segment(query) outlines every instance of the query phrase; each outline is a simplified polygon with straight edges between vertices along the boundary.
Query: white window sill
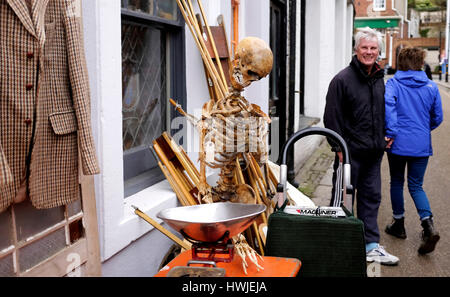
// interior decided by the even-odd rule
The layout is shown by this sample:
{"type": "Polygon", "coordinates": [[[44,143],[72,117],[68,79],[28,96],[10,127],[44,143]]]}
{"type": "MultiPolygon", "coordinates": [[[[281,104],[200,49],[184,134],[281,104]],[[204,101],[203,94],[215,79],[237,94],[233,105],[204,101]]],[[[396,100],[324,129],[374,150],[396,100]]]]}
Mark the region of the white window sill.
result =
{"type": "MultiPolygon", "coordinates": [[[[121,224],[127,224],[134,221],[141,221],[142,219],[137,216],[134,212],[134,208],[132,206],[137,206],[140,210],[159,222],[160,221],[156,217],[157,212],[154,211],[155,209],[159,208],[159,206],[168,204],[174,204],[173,200],[177,201],[177,198],[171,187],[167,180],[164,180],[158,183],[135,194],[124,199],[124,215],[121,224]],[[151,216],[152,212],[155,212],[153,217],[151,216]]],[[[177,205],[172,206],[176,207],[177,205]]],[[[147,222],[147,224],[151,227],[147,222]]]]}
{"type": "MultiPolygon", "coordinates": [[[[121,204],[116,197],[110,201],[112,207],[105,209],[103,223],[103,246],[102,261],[106,260],[125,248],[131,243],[155,228],[143,219],[134,213],[133,205],[139,208],[140,210],[162,225],[162,221],[156,217],[158,212],[165,209],[179,206],[178,200],[170,185],[166,179],[125,199],[122,197],[121,204]],[[113,205],[120,203],[115,209],[113,205]]],[[[149,250],[159,248],[156,246],[149,246],[149,250]]]]}

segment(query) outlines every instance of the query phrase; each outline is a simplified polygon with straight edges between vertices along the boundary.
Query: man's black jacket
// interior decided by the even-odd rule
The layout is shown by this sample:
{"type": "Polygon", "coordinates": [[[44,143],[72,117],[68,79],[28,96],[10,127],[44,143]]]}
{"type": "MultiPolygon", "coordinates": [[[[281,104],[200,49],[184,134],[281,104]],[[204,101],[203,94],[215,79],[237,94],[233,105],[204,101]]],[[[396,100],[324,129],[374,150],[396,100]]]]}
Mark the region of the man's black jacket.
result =
{"type": "MultiPolygon", "coordinates": [[[[337,74],[330,83],[326,99],[326,105],[324,115],[324,123],[325,127],[335,131],[343,137],[351,153],[361,155],[369,155],[375,153],[380,153],[384,150],[386,143],[384,139],[385,133],[384,128],[385,108],[384,93],[385,89],[384,82],[384,73],[377,63],[374,65],[371,75],[368,75],[355,55],[349,66],[344,69],[337,74]]],[[[333,150],[338,149],[332,143],[333,150]]]]}

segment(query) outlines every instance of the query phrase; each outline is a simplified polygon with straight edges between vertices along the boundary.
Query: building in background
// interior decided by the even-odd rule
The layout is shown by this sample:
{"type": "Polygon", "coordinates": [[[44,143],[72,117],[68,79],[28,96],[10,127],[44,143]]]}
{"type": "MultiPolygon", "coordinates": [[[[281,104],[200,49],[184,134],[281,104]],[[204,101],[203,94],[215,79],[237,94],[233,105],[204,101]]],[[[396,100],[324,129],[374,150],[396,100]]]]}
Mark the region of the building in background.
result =
{"type": "Polygon", "coordinates": [[[422,38],[422,41],[418,40],[417,44],[421,44],[424,50],[427,52],[426,61],[430,66],[433,72],[438,73],[439,65],[445,54],[446,18],[446,0],[437,0],[432,2],[425,2],[420,5],[413,1],[412,0],[408,8],[408,14],[412,24],[414,22],[414,30],[411,30],[410,38],[422,38]]]}
{"type": "Polygon", "coordinates": [[[401,48],[408,46],[415,46],[423,48],[427,53],[426,62],[430,65],[433,70],[437,69],[440,61],[440,57],[439,53],[444,50],[445,34],[445,0],[426,0],[422,1],[404,0],[354,0],[356,14],[355,17],[355,29],[368,26],[377,30],[383,35],[383,46],[380,56],[379,64],[386,69],[389,74],[391,67],[395,72],[396,66],[396,58],[401,48]]]}
{"type": "Polygon", "coordinates": [[[355,0],[354,2],[356,14],[355,17],[355,29],[363,27],[369,27],[375,29],[381,33],[383,38],[383,46],[381,50],[379,63],[381,67],[386,68],[395,67],[396,58],[395,46],[394,44],[397,39],[408,39],[410,35],[410,22],[407,18],[408,0],[355,0]]]}

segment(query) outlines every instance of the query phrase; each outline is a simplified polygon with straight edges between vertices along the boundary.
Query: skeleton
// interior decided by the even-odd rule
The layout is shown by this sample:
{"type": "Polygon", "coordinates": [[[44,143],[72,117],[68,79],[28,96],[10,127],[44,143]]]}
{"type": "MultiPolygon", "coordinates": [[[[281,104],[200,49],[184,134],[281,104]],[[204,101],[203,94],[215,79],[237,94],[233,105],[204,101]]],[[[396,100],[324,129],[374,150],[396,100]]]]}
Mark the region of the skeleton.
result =
{"type": "MultiPolygon", "coordinates": [[[[204,202],[208,203],[220,201],[225,201],[247,203],[256,203],[256,196],[251,186],[244,183],[236,184],[235,178],[238,167],[247,166],[251,162],[247,158],[249,153],[254,157],[259,165],[267,162],[268,149],[266,140],[267,134],[267,124],[270,123],[270,118],[262,112],[258,105],[250,104],[241,94],[245,87],[269,74],[272,68],[273,60],[272,52],[266,43],[259,38],[249,37],[244,39],[238,44],[230,72],[231,86],[227,95],[215,102],[211,100],[204,105],[202,111],[202,119],[197,123],[201,134],[200,169],[200,179],[199,194],[204,202]],[[218,184],[212,188],[207,185],[205,170],[206,166],[213,168],[220,169],[218,184]]],[[[247,244],[244,235],[234,236],[233,240],[237,253],[241,257],[244,273],[248,266],[246,257],[256,265],[257,269],[264,269],[258,263],[257,253],[247,244]]]]}
{"type": "MultiPolygon", "coordinates": [[[[236,182],[243,166],[251,166],[253,157],[259,166],[267,162],[268,149],[266,140],[267,136],[267,125],[271,119],[262,111],[258,105],[250,104],[240,93],[253,82],[265,77],[270,73],[273,63],[273,54],[267,44],[259,38],[247,37],[238,44],[230,72],[231,87],[225,97],[217,100],[210,100],[203,106],[201,119],[199,120],[193,116],[184,112],[179,105],[171,101],[179,112],[185,116],[200,131],[200,177],[197,186],[199,203],[212,203],[220,201],[247,203],[256,203],[254,190],[241,179],[240,185],[236,182]],[[219,179],[216,186],[210,187],[206,181],[206,166],[220,170],[219,179]]],[[[237,254],[241,257],[244,273],[248,265],[246,258],[253,262],[258,270],[264,268],[258,264],[258,257],[262,259],[249,245],[243,235],[240,234],[232,238],[237,254]]],[[[265,199],[266,206],[271,207],[271,202],[265,199]]]]}
{"type": "Polygon", "coordinates": [[[245,162],[243,167],[247,166],[246,154],[251,153],[260,164],[267,163],[268,150],[266,141],[267,133],[267,123],[270,123],[270,118],[262,112],[258,105],[250,104],[241,94],[245,87],[269,74],[272,68],[273,60],[272,52],[265,42],[255,37],[247,37],[238,44],[230,72],[231,87],[227,96],[215,102],[211,100],[203,106],[202,119],[199,123],[199,127],[201,134],[201,149],[200,156],[201,172],[199,192],[205,202],[228,201],[232,202],[255,203],[255,194],[252,188],[245,184],[237,185],[234,179],[238,163],[238,158],[245,162]],[[220,169],[219,179],[215,187],[209,188],[206,183],[205,170],[206,166],[220,169]]]}

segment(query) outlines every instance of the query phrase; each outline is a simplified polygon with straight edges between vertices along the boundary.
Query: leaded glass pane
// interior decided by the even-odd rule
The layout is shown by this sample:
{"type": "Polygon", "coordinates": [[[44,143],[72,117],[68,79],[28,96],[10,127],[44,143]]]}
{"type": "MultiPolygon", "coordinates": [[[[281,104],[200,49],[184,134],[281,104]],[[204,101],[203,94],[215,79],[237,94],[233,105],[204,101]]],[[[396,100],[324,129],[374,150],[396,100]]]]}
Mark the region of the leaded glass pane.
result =
{"type": "Polygon", "coordinates": [[[164,19],[176,21],[178,17],[178,9],[177,5],[176,0],[122,0],[122,7],[128,10],[147,14],[151,16],[158,17],[164,19]]]}
{"type": "Polygon", "coordinates": [[[122,67],[123,89],[123,146],[124,152],[141,149],[150,145],[153,139],[159,136],[165,130],[167,101],[166,70],[166,42],[165,33],[158,29],[140,24],[122,22],[122,67]]]}

